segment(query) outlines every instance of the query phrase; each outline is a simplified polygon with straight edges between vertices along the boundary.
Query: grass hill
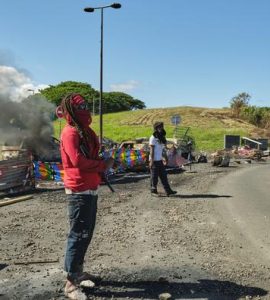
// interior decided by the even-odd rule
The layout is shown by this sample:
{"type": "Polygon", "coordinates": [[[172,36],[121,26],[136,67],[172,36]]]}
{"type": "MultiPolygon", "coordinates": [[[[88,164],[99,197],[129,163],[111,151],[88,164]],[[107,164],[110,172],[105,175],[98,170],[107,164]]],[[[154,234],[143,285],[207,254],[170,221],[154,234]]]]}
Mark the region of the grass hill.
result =
{"type": "MultiPolygon", "coordinates": [[[[149,137],[152,133],[152,126],[155,121],[163,121],[166,129],[168,138],[173,137],[174,125],[171,124],[171,117],[177,114],[181,116],[182,121],[180,125],[182,129],[189,127],[188,135],[192,136],[195,140],[197,150],[207,151],[221,149],[224,147],[224,135],[229,134],[252,137],[254,138],[263,137],[267,137],[267,132],[258,128],[251,124],[240,119],[233,118],[230,109],[226,108],[221,109],[217,109],[193,107],[176,107],[174,108],[169,108],[147,109],[141,110],[107,114],[103,114],[103,136],[118,142],[124,140],[133,139],[141,137],[149,137]]],[[[58,139],[65,121],[55,121],[55,135],[58,139]]],[[[99,116],[93,116],[93,122],[92,126],[98,135],[99,129],[99,116]]]]}

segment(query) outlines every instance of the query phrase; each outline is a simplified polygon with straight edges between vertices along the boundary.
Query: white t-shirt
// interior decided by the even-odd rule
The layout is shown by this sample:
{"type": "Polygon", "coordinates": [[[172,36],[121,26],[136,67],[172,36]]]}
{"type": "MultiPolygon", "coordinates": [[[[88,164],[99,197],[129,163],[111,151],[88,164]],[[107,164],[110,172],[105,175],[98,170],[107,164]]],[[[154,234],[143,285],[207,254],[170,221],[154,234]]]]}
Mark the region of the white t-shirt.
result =
{"type": "MultiPolygon", "coordinates": [[[[149,140],[149,144],[150,146],[154,146],[154,161],[158,161],[162,160],[162,155],[164,147],[164,144],[160,142],[158,138],[156,138],[152,135],[149,140]]],[[[149,159],[151,160],[151,156],[149,159]]]]}

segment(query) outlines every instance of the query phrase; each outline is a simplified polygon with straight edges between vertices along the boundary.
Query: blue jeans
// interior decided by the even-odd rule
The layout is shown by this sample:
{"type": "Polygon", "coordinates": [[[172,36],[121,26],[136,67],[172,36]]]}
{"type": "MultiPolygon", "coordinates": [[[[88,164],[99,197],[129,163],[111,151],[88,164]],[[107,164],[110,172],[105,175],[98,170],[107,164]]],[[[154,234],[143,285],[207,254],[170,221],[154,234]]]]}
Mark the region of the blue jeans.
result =
{"type": "Polygon", "coordinates": [[[64,268],[67,273],[69,279],[75,278],[78,273],[82,272],[83,265],[86,252],[92,238],[96,222],[97,204],[98,195],[75,194],[71,194],[67,195],[68,207],[68,214],[70,225],[70,229],[67,241],[65,260],[64,268]]]}

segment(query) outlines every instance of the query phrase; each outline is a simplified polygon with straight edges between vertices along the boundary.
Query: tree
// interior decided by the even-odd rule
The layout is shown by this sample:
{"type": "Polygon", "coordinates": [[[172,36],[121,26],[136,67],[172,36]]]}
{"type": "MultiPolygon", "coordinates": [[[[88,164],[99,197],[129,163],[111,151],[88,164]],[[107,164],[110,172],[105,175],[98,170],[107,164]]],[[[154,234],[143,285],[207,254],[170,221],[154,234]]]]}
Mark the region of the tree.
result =
{"type": "Polygon", "coordinates": [[[230,102],[230,106],[233,112],[233,115],[237,117],[239,117],[242,109],[245,107],[247,107],[251,98],[251,96],[247,93],[243,92],[232,98],[230,102]]]}
{"type": "Polygon", "coordinates": [[[270,108],[268,107],[267,107],[247,106],[243,108],[241,112],[241,116],[249,122],[258,127],[265,128],[269,128],[270,124],[270,108]]]}
{"type": "Polygon", "coordinates": [[[47,88],[40,90],[40,93],[47,98],[48,101],[53,103],[58,106],[61,102],[62,99],[66,94],[71,93],[78,93],[82,95],[89,103],[93,103],[93,99],[97,98],[99,93],[93,88],[92,88],[90,84],[72,81],[66,81],[54,86],[52,85],[47,88]]]}
{"type": "Polygon", "coordinates": [[[103,97],[104,103],[104,112],[115,112],[126,111],[130,110],[143,109],[146,107],[144,103],[144,102],[141,101],[137,99],[135,99],[131,96],[125,93],[121,92],[107,92],[109,93],[104,93],[103,97]]]}
{"type": "MultiPolygon", "coordinates": [[[[96,90],[92,88],[90,84],[72,81],[66,81],[59,84],[55,86],[52,85],[47,88],[40,90],[41,95],[47,98],[48,101],[55,104],[57,107],[61,102],[62,98],[69,93],[78,93],[82,95],[89,103],[92,107],[95,106],[95,112],[99,113],[98,112],[99,108],[98,102],[100,93],[96,90]],[[93,101],[96,103],[93,106],[93,101]]],[[[136,99],[129,95],[121,92],[108,92],[103,94],[104,113],[125,111],[138,109],[142,109],[146,107],[144,103],[140,100],[136,99]]]]}

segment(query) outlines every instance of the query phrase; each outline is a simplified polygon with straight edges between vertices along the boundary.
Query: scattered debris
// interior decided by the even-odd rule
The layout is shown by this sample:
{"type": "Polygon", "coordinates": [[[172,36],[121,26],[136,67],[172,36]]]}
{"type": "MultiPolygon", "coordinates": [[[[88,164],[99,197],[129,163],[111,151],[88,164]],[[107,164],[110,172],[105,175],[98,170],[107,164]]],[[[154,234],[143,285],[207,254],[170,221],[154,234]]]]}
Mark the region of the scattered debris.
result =
{"type": "Polygon", "coordinates": [[[16,147],[9,148],[5,147],[1,152],[2,160],[0,160],[0,192],[11,194],[32,190],[35,185],[33,168],[32,163],[32,157],[27,150],[16,147]]]}

